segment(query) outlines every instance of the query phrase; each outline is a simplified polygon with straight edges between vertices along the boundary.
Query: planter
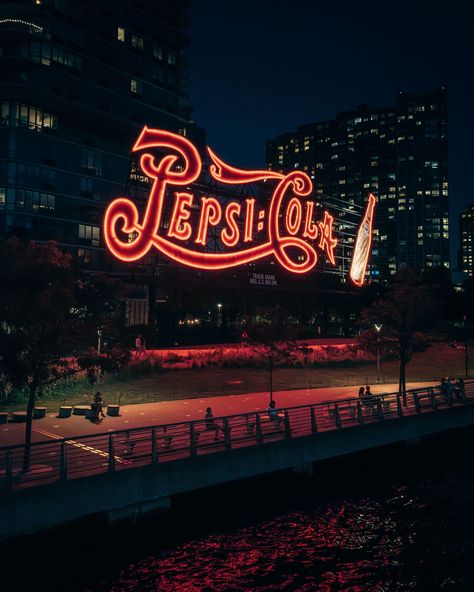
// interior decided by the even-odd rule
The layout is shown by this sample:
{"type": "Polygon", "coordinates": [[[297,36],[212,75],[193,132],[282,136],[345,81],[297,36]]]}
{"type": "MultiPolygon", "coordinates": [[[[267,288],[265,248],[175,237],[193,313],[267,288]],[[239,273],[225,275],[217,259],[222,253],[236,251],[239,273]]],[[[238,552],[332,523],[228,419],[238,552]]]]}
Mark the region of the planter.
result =
{"type": "Polygon", "coordinates": [[[0,412],[0,424],[4,424],[8,422],[8,413],[6,412],[0,412]]]}
{"type": "Polygon", "coordinates": [[[90,405],[75,405],[73,408],[73,412],[71,412],[75,415],[78,415],[85,416],[87,412],[91,409],[90,405]]]}
{"type": "Polygon", "coordinates": [[[120,406],[118,405],[108,405],[107,408],[107,415],[110,416],[117,417],[119,416],[120,406]]]}
{"type": "Polygon", "coordinates": [[[46,415],[46,407],[35,407],[33,413],[33,419],[40,419],[45,417],[46,415]]]}
{"type": "Polygon", "coordinates": [[[61,406],[59,409],[58,417],[61,418],[67,418],[71,417],[73,408],[72,406],[61,406]]]}
{"type": "Polygon", "coordinates": [[[27,418],[27,412],[25,411],[16,411],[12,412],[12,422],[15,423],[25,423],[27,418]]]}

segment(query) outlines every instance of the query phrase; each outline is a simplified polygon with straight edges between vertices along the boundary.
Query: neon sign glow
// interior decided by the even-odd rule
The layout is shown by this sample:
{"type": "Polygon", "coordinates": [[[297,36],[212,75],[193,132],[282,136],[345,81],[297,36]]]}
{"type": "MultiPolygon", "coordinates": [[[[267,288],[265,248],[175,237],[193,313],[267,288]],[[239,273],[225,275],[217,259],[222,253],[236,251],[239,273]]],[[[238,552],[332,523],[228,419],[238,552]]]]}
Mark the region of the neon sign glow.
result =
{"type": "Polygon", "coordinates": [[[242,170],[226,164],[208,146],[207,150],[211,161],[208,173],[218,182],[229,185],[247,184],[262,181],[276,183],[268,207],[259,210],[257,200],[253,198],[230,202],[224,207],[215,197],[207,196],[196,199],[189,186],[199,178],[202,170],[201,158],[195,146],[186,138],[167,131],[145,127],[131,151],[135,152],[147,150],[140,156],[140,166],[144,174],[153,181],[145,211],[142,220],[134,202],[124,196],[111,201],[106,211],[103,224],[105,242],[111,253],[123,262],[132,262],[143,258],[153,247],[166,256],[186,266],[206,270],[220,270],[235,267],[267,257],[273,256],[284,269],[297,274],[307,273],[316,266],[319,254],[316,247],[325,254],[327,261],[334,265],[337,240],[333,234],[333,217],[325,210],[320,221],[315,221],[316,203],[308,199],[313,189],[311,179],[302,171],[293,171],[286,175],[270,170],[242,170]],[[218,237],[227,250],[223,252],[210,252],[206,250],[210,229],[217,231],[220,226],[218,237]],[[171,212],[166,229],[163,223],[165,199],[170,199],[170,188],[174,188],[171,212]],[[149,150],[173,152],[156,158],[149,150]],[[192,222],[198,209],[198,222],[192,222]]]}

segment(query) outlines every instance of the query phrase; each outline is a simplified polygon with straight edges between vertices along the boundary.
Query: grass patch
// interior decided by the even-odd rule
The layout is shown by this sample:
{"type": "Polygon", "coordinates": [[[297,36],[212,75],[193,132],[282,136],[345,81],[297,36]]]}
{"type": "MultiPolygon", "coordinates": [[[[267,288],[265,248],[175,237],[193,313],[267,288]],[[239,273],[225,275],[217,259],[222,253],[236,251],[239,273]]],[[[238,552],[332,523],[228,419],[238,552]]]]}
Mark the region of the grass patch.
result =
{"type": "MultiPolygon", "coordinates": [[[[228,367],[212,364],[195,367],[192,363],[184,369],[166,369],[166,365],[150,365],[138,375],[124,373],[115,377],[106,377],[101,384],[91,386],[84,377],[76,377],[65,384],[59,384],[43,392],[37,404],[46,406],[49,412],[57,412],[59,406],[65,403],[69,405],[89,403],[97,389],[101,391],[106,403],[123,405],[190,398],[268,391],[268,367],[266,363],[259,367],[228,367]]],[[[274,369],[273,381],[274,391],[337,386],[357,386],[376,383],[376,365],[374,360],[360,359],[316,360],[310,365],[287,367],[281,366],[274,369]]],[[[447,347],[446,343],[436,343],[426,351],[415,354],[407,369],[407,381],[438,380],[443,376],[464,376],[464,352],[447,347]]],[[[395,358],[381,360],[381,382],[398,383],[398,363],[395,358]]],[[[26,402],[25,394],[17,393],[14,401],[3,405],[2,410],[25,409],[26,402]]],[[[215,355],[208,355],[208,359],[215,359],[215,355]]]]}

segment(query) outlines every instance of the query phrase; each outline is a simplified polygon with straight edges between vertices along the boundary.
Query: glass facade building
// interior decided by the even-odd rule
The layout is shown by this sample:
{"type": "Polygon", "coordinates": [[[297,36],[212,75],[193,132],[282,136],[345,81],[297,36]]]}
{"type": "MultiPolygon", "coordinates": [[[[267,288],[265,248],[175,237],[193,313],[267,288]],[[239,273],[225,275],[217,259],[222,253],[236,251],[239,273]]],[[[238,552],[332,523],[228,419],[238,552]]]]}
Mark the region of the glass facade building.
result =
{"type": "Polygon", "coordinates": [[[101,225],[104,207],[115,197],[127,190],[133,164],[129,152],[144,124],[201,138],[202,134],[191,122],[191,109],[187,93],[186,59],[182,51],[187,45],[188,3],[184,0],[167,1],[89,0],[30,0],[3,4],[0,8],[0,235],[20,232],[36,240],[55,240],[79,259],[85,267],[109,269],[114,264],[102,248],[101,225]]]}
{"type": "Polygon", "coordinates": [[[447,117],[447,91],[444,87],[434,91],[415,93],[398,93],[395,107],[374,108],[363,104],[353,111],[340,113],[332,120],[298,126],[297,132],[284,133],[266,143],[266,163],[268,168],[287,172],[296,167],[308,172],[313,180],[317,193],[360,205],[366,201],[369,193],[374,193],[378,199],[375,217],[373,244],[370,272],[372,279],[386,279],[404,264],[421,270],[439,266],[449,267],[448,160],[447,117]]]}

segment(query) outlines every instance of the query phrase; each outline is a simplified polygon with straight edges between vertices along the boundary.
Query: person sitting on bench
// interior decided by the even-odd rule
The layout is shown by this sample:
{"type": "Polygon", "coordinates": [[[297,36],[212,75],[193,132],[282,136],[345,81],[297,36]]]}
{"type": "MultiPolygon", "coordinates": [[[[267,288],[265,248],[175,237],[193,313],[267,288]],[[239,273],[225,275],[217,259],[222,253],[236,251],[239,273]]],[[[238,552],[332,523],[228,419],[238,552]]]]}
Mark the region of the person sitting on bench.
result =
{"type": "Polygon", "coordinates": [[[282,421],[283,423],[283,421],[282,417],[278,414],[278,409],[276,408],[276,404],[274,400],[272,400],[269,405],[267,409],[268,416],[271,421],[277,422],[278,427],[282,421]]]}
{"type": "Polygon", "coordinates": [[[219,438],[219,427],[215,421],[213,415],[211,406],[206,409],[205,420],[206,431],[207,430],[212,430],[215,432],[215,436],[214,440],[217,441],[219,438]]]}
{"type": "Polygon", "coordinates": [[[365,407],[366,407],[367,411],[369,414],[373,413],[374,409],[375,409],[376,403],[375,399],[373,399],[373,395],[371,391],[371,389],[369,385],[367,385],[365,389],[365,393],[362,398],[362,402],[365,407]]]}

